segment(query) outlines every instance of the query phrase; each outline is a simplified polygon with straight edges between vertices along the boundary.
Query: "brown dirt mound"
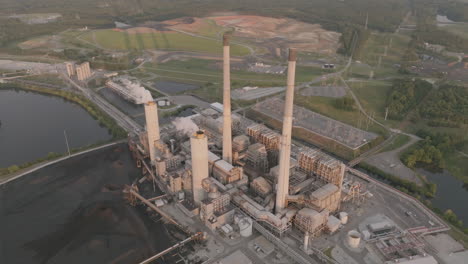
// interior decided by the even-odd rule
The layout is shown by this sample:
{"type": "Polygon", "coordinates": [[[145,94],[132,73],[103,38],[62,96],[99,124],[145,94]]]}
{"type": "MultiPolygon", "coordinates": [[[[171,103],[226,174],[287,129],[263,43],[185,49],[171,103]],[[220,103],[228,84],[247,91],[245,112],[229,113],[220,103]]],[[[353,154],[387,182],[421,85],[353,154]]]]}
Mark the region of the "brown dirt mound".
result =
{"type": "Polygon", "coordinates": [[[170,21],[175,23],[173,24],[172,24],[170,28],[171,28],[184,31],[196,33],[202,31],[204,27],[208,26],[206,21],[204,19],[198,18],[187,18],[185,19],[176,20],[172,20],[170,21]]]}
{"type": "Polygon", "coordinates": [[[338,43],[340,35],[339,33],[325,30],[318,24],[309,24],[292,19],[282,18],[276,18],[257,16],[240,16],[228,16],[210,17],[217,25],[225,27],[235,27],[235,34],[241,37],[261,39],[269,39],[278,46],[285,44],[289,47],[294,47],[302,50],[322,52],[335,52],[338,47],[338,43]]]}

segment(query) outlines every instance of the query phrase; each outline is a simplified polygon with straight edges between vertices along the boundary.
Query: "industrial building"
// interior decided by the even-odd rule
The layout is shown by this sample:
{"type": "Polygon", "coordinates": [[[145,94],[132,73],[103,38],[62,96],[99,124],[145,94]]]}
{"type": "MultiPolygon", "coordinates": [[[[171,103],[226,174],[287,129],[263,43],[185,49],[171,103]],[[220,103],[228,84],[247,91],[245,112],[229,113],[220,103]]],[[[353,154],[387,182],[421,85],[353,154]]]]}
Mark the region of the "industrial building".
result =
{"type": "Polygon", "coordinates": [[[83,81],[89,79],[92,75],[92,71],[91,71],[89,62],[84,62],[80,64],[76,65],[77,64],[70,62],[68,62],[65,64],[68,76],[71,77],[76,76],[77,80],[79,81],[83,81]]]}
{"type": "Polygon", "coordinates": [[[131,102],[135,104],[145,104],[145,98],[147,98],[149,93],[139,82],[135,80],[131,80],[126,76],[120,76],[106,81],[106,87],[110,89],[122,97],[126,100],[131,102]]]}
{"type": "MultiPolygon", "coordinates": [[[[319,259],[333,262],[318,253],[309,243],[314,243],[312,239],[323,234],[333,234],[348,224],[347,206],[341,203],[351,201],[358,203],[366,197],[372,197],[359,180],[345,179],[346,167],[342,162],[317,149],[292,142],[293,123],[299,124],[297,118],[306,120],[307,112],[294,106],[296,51],[292,48],[289,53],[285,100],[278,98],[266,100],[266,104],[261,106],[282,123],[281,133],[245,117],[231,112],[229,37],[225,36],[223,43],[223,103],[213,103],[209,109],[198,109],[195,114],[184,119],[196,130],[188,132],[175,125],[161,129],[159,125],[157,103],[150,97],[143,97],[147,129],[137,135],[130,135],[128,145],[137,166],[142,169],[144,177],[126,189],[126,197],[133,205],[138,198],[153,210],[165,205],[158,200],[152,203],[139,196],[138,184],[146,181],[159,187],[173,204],[192,220],[199,221],[193,228],[204,228],[227,239],[244,238],[252,236],[254,228],[263,235],[251,241],[255,252],[273,252],[275,247],[269,242],[280,241],[284,238],[295,239],[305,255],[318,254],[319,259]]],[[[356,251],[363,250],[365,244],[374,247],[373,251],[385,261],[398,260],[402,262],[417,263],[412,260],[433,260],[426,257],[419,237],[410,233],[402,232],[390,221],[377,221],[365,225],[364,230],[347,228],[344,241],[349,249],[356,251]]],[[[316,120],[325,130],[339,133],[327,136],[352,148],[354,143],[358,147],[368,141],[356,136],[356,129],[346,125],[343,129],[334,128],[319,116],[316,120]]],[[[254,261],[246,258],[240,250],[221,260],[217,263],[236,263],[254,261]]],[[[173,220],[169,220],[192,238],[201,237],[173,220]]],[[[300,263],[309,263],[298,258],[300,263]]],[[[316,123],[309,123],[310,128],[316,123]]]]}
{"type": "MultiPolygon", "coordinates": [[[[318,236],[324,232],[335,233],[342,225],[347,223],[347,214],[340,211],[342,201],[349,198],[351,182],[344,184],[345,167],[342,162],[316,149],[305,147],[296,147],[292,142],[292,134],[294,111],[294,95],[296,59],[296,51],[291,48],[289,56],[286,94],[282,118],[283,128],[280,133],[244,117],[231,113],[230,92],[229,37],[224,37],[223,92],[223,104],[215,104],[213,108],[203,109],[186,119],[197,127],[196,131],[188,134],[183,131],[178,131],[176,126],[160,131],[156,102],[144,98],[146,122],[146,131],[129,137],[129,147],[136,162],[137,166],[141,167],[146,180],[158,185],[167,195],[172,196],[178,207],[188,215],[195,217],[209,229],[230,236],[234,231],[245,237],[252,235],[252,226],[258,225],[277,237],[283,237],[288,230],[298,233],[306,251],[308,247],[309,239],[318,236]]],[[[137,192],[137,188],[133,187],[133,192],[137,192]]]]}
{"type": "Polygon", "coordinates": [[[224,41],[223,87],[224,95],[223,105],[219,104],[217,111],[208,109],[190,118],[200,129],[187,139],[177,133],[160,134],[157,116],[157,104],[153,101],[145,102],[146,127],[147,131],[129,141],[130,148],[134,151],[134,156],[142,159],[149,158],[148,175],[153,175],[150,180],[159,182],[165,191],[186,199],[182,204],[189,211],[199,215],[200,220],[211,229],[217,229],[233,222],[236,211],[242,212],[279,236],[291,228],[295,228],[311,236],[315,236],[326,230],[337,231],[336,217],[330,217],[330,213],[337,212],[340,207],[342,186],[344,175],[344,165],[339,161],[314,149],[303,149],[298,153],[291,154],[291,135],[293,119],[293,103],[295,76],[296,54],[295,50],[291,50],[289,55],[287,85],[282,134],[278,133],[261,124],[257,124],[240,116],[231,114],[230,104],[229,39],[226,35],[224,41]],[[292,156],[299,157],[296,161],[292,156]]]}
{"type": "MultiPolygon", "coordinates": [[[[329,146],[333,144],[351,151],[356,151],[376,139],[377,135],[374,133],[365,131],[309,110],[303,107],[298,106],[294,106],[294,128],[304,130],[308,133],[306,139],[319,146],[329,146]]],[[[273,97],[258,103],[252,108],[255,114],[263,115],[279,122],[282,122],[284,113],[283,108],[286,102],[282,99],[277,97],[273,97]]]]}

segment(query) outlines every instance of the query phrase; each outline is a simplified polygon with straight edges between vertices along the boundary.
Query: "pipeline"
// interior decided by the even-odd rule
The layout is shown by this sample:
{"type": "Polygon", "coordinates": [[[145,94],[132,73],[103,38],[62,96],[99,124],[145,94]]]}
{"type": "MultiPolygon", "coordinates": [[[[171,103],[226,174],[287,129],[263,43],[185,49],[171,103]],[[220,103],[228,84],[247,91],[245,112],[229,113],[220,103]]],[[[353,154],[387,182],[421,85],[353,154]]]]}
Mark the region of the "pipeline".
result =
{"type": "Polygon", "coordinates": [[[203,234],[204,233],[199,232],[195,234],[180,242],[170,247],[151,257],[139,263],[140,264],[146,264],[150,263],[155,260],[159,258],[173,250],[178,248],[191,241],[197,239],[202,238],[203,234]]]}
{"type": "Polygon", "coordinates": [[[183,226],[176,221],[170,216],[157,207],[155,205],[139,194],[139,193],[132,189],[131,189],[128,191],[142,202],[165,218],[170,222],[175,225],[185,233],[188,235],[191,235],[192,233],[187,227],[183,226]]]}

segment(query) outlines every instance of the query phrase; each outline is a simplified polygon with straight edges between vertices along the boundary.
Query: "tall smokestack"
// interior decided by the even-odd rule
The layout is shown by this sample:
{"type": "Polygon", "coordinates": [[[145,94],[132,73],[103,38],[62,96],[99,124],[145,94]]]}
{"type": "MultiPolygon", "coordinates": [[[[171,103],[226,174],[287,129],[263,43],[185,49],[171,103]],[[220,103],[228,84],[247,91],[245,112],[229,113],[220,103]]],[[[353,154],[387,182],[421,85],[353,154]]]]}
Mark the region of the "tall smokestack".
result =
{"type": "Polygon", "coordinates": [[[207,178],[209,173],[208,168],[208,142],[204,132],[199,130],[190,138],[191,149],[192,163],[192,187],[193,197],[196,204],[198,204],[203,200],[204,196],[204,191],[202,187],[202,183],[203,179],[207,178]]]}
{"type": "Polygon", "coordinates": [[[156,153],[155,142],[159,140],[160,138],[159,126],[158,115],[157,104],[153,101],[148,101],[148,102],[144,104],[145,113],[146,121],[146,127],[149,147],[150,157],[152,163],[155,161],[156,157],[156,153]]]}
{"type": "Polygon", "coordinates": [[[231,97],[230,74],[230,49],[229,44],[230,40],[230,36],[224,33],[223,38],[223,107],[224,105],[223,114],[223,151],[222,155],[224,160],[232,165],[232,134],[231,105],[231,97]]]}
{"type": "Polygon", "coordinates": [[[284,110],[283,127],[280,145],[279,168],[279,172],[277,189],[276,200],[276,205],[275,209],[276,213],[281,212],[286,206],[286,199],[289,193],[289,176],[290,164],[291,142],[293,115],[294,84],[295,84],[296,53],[296,49],[289,49],[287,85],[284,110]]]}

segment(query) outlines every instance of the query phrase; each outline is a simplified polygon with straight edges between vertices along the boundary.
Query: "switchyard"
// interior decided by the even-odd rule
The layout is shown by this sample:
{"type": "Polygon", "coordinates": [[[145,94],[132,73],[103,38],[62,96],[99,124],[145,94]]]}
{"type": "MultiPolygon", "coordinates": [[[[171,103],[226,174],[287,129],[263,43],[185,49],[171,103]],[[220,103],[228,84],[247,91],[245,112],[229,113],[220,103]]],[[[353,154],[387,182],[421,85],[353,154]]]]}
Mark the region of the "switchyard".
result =
{"type": "MultiPolygon", "coordinates": [[[[297,127],[304,128],[312,134],[317,135],[321,138],[328,139],[341,145],[351,150],[356,150],[371,142],[378,137],[375,133],[365,131],[309,110],[299,106],[294,106],[294,117],[295,115],[294,126],[297,127]]],[[[258,103],[252,109],[256,112],[281,122],[283,113],[284,99],[274,97],[258,103]]]]}

